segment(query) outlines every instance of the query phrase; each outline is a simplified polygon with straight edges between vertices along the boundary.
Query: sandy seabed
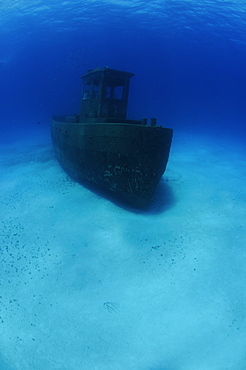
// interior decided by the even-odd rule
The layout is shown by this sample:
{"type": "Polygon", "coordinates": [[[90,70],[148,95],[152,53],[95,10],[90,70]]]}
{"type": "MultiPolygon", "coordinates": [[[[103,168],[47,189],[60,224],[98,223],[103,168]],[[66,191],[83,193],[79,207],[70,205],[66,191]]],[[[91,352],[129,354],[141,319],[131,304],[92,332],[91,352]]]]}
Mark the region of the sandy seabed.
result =
{"type": "Polygon", "coordinates": [[[36,139],[2,145],[0,165],[1,187],[0,211],[1,215],[0,246],[0,370],[234,370],[246,370],[246,224],[246,149],[234,142],[202,136],[178,134],[174,138],[168,167],[150,207],[142,212],[122,207],[74,182],[64,173],[55,159],[49,139],[41,143],[36,139]]]}

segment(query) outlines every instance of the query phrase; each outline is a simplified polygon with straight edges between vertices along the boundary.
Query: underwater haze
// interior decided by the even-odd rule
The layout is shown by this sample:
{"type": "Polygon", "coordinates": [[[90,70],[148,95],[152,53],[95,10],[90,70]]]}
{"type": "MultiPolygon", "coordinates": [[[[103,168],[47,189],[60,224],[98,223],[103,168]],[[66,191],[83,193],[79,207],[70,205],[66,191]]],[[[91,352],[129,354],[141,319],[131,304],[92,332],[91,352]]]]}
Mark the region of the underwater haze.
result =
{"type": "Polygon", "coordinates": [[[246,370],[246,248],[246,191],[245,187],[246,169],[245,125],[246,109],[246,0],[2,0],[0,4],[0,193],[0,370],[246,370]],[[130,86],[128,118],[136,119],[156,117],[158,125],[175,129],[167,168],[151,204],[145,210],[134,210],[121,205],[73,181],[62,169],[55,158],[50,137],[50,123],[53,115],[71,115],[80,113],[82,77],[90,68],[105,67],[134,73],[130,86]]]}
{"type": "Polygon", "coordinates": [[[0,69],[1,79],[1,131],[3,136],[9,134],[13,140],[16,134],[26,129],[25,135],[35,130],[37,121],[47,127],[52,115],[79,113],[81,90],[81,76],[89,69],[106,66],[135,73],[135,77],[132,81],[128,117],[157,117],[159,124],[181,130],[193,132],[206,131],[217,134],[241,135],[245,133],[245,122],[246,48],[245,44],[246,20],[246,5],[243,0],[197,1],[174,0],[144,1],[104,1],[74,1],[13,1],[7,0],[1,3],[0,69]]]}

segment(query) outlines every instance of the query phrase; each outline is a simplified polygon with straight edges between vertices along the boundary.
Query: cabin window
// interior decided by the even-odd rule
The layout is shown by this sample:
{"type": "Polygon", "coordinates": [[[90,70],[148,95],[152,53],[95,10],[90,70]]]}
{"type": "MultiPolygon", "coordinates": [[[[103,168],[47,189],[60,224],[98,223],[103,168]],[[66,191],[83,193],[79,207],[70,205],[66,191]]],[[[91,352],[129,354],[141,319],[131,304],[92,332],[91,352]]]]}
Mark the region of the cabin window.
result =
{"type": "Polygon", "coordinates": [[[86,100],[90,98],[90,95],[91,85],[89,82],[88,84],[84,84],[83,93],[83,100],[86,100]]]}
{"type": "Polygon", "coordinates": [[[97,81],[94,81],[93,88],[93,93],[92,97],[94,98],[98,98],[99,90],[99,80],[95,80],[97,81]]]}
{"type": "Polygon", "coordinates": [[[122,100],[123,96],[123,86],[112,86],[108,85],[106,89],[106,97],[107,99],[111,99],[122,100]]]}

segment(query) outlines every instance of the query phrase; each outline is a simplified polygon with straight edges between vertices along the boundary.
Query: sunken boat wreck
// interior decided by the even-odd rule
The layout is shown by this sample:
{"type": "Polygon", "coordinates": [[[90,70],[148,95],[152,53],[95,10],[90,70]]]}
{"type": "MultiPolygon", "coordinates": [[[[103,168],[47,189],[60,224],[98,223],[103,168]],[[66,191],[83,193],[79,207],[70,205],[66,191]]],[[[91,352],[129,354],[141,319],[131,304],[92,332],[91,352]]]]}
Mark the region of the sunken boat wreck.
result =
{"type": "Polygon", "coordinates": [[[114,195],[118,199],[133,207],[144,207],[149,203],[166,168],[170,150],[173,130],[156,125],[156,119],[152,118],[149,125],[146,118],[139,120],[126,119],[130,78],[135,74],[105,67],[88,71],[83,77],[83,86],[80,115],[66,116],[54,116],[51,125],[51,134],[54,150],[57,158],[64,170],[74,179],[82,184],[91,184],[114,195]]]}

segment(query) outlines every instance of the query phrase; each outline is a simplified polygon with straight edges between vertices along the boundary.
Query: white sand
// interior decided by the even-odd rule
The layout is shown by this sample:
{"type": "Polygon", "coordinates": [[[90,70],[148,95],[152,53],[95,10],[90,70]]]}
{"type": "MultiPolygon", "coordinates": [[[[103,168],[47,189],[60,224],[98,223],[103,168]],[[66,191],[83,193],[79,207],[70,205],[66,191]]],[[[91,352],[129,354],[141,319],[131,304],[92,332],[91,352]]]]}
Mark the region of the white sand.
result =
{"type": "Polygon", "coordinates": [[[135,212],[120,207],[70,180],[54,159],[50,143],[24,142],[2,146],[0,166],[1,211],[0,288],[0,370],[222,370],[231,369],[242,370],[246,368],[246,267],[246,231],[245,227],[246,205],[246,160],[245,151],[236,143],[229,143],[222,139],[212,140],[207,137],[193,137],[175,133],[169,165],[151,208],[145,212],[135,212]]]}

